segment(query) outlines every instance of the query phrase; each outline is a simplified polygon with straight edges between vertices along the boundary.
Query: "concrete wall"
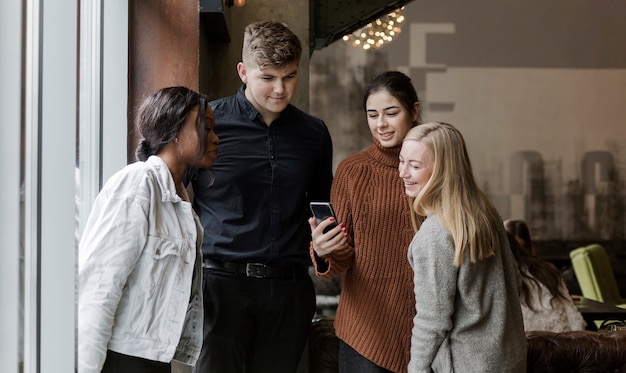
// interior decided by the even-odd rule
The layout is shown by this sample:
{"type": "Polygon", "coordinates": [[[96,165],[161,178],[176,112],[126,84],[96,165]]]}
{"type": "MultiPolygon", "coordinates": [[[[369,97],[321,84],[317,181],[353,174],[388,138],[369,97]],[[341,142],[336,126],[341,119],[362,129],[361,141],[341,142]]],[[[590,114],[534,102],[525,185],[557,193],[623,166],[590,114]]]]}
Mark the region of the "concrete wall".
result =
{"type": "Polygon", "coordinates": [[[626,104],[626,35],[624,27],[626,3],[618,1],[591,2],[583,0],[474,1],[454,0],[429,1],[417,0],[407,4],[404,13],[406,19],[399,37],[392,43],[377,50],[364,51],[340,41],[313,53],[311,60],[310,112],[325,120],[330,128],[335,147],[335,163],[371,143],[361,102],[366,84],[375,75],[390,68],[400,70],[411,76],[423,105],[423,119],[445,121],[456,125],[464,134],[478,181],[505,218],[520,218],[529,221],[537,238],[554,239],[626,239],[626,104]]]}

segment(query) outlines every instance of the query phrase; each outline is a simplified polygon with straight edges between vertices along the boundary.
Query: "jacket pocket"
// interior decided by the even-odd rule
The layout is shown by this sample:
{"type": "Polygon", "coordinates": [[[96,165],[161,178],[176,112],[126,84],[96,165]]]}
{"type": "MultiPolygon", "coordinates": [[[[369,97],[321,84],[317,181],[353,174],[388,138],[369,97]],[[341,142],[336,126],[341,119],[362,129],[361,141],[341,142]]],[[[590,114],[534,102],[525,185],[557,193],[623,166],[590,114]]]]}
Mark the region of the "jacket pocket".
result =
{"type": "Polygon", "coordinates": [[[142,254],[129,278],[124,298],[120,306],[126,309],[125,315],[118,315],[122,317],[128,317],[128,324],[132,330],[132,334],[142,338],[161,341],[171,339],[171,328],[167,325],[176,319],[176,309],[174,305],[178,303],[177,299],[181,290],[181,277],[185,270],[185,259],[186,255],[183,243],[172,240],[168,238],[150,236],[142,254]]]}
{"type": "Polygon", "coordinates": [[[184,262],[183,256],[183,247],[182,242],[175,241],[168,238],[149,236],[144,252],[140,258],[137,269],[144,285],[150,284],[150,288],[160,287],[169,283],[171,284],[184,262]]]}

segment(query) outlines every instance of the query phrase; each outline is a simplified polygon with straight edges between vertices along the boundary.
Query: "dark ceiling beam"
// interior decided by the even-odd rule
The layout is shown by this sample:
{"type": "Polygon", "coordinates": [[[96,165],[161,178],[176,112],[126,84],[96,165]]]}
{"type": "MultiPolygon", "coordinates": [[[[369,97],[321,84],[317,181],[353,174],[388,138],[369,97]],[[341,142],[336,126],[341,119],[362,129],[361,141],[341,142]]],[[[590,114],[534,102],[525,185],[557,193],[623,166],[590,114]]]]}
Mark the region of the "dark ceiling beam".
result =
{"type": "Polygon", "coordinates": [[[311,26],[311,52],[324,48],[345,35],[365,26],[376,19],[393,11],[412,1],[411,0],[311,0],[310,24],[311,26]]]}

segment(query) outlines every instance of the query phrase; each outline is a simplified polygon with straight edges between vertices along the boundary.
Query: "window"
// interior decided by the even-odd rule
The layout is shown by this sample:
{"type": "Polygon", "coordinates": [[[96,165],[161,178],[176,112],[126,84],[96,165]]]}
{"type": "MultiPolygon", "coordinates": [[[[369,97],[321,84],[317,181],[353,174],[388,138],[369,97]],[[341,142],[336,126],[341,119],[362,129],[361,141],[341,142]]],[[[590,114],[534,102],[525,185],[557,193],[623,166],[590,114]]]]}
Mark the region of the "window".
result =
{"type": "Polygon", "coordinates": [[[0,286],[0,298],[4,300],[0,315],[3,333],[0,337],[0,372],[74,372],[75,338],[75,290],[76,240],[102,182],[126,163],[127,34],[128,8],[127,2],[106,2],[99,0],[80,0],[75,2],[26,0],[0,2],[0,78],[3,83],[0,104],[0,161],[4,181],[0,185],[0,244],[3,248],[3,259],[0,263],[0,279],[5,286],[0,286]]]}

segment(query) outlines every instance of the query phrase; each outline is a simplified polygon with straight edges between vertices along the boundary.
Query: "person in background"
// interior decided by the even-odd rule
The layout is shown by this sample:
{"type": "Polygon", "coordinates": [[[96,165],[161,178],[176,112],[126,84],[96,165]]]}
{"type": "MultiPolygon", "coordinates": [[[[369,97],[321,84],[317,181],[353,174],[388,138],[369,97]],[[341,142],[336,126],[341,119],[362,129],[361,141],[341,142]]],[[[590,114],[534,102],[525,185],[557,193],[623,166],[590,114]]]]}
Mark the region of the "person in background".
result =
{"type": "Polygon", "coordinates": [[[510,233],[522,248],[528,253],[534,256],[536,255],[536,253],[531,237],[530,231],[527,224],[521,220],[517,220],[509,219],[504,221],[505,230],[510,233]]]}
{"type": "Polygon", "coordinates": [[[525,331],[542,331],[563,332],[575,330],[584,330],[587,325],[584,319],[574,304],[560,272],[550,263],[539,258],[533,254],[517,240],[510,229],[512,225],[506,221],[504,225],[507,230],[510,246],[516,261],[522,280],[520,292],[520,299],[525,331]]]}
{"type": "Polygon", "coordinates": [[[284,24],[272,21],[260,21],[245,27],[241,62],[236,67],[243,85],[236,94],[210,103],[215,113],[216,131],[220,138],[220,157],[214,165],[216,181],[210,188],[205,185],[214,177],[212,173],[200,170],[196,179],[191,178],[194,195],[194,206],[207,233],[203,242],[205,311],[203,349],[195,371],[203,373],[224,372],[295,372],[306,344],[316,306],[315,291],[307,268],[312,264],[308,252],[310,233],[307,223],[309,200],[328,200],[332,178],[332,141],[325,123],[290,104],[297,87],[301,47],[298,37],[284,24]]]}
{"type": "Polygon", "coordinates": [[[412,213],[425,218],[409,246],[408,259],[414,271],[414,289],[416,308],[411,340],[409,372],[526,372],[526,340],[519,300],[516,267],[500,217],[488,198],[479,188],[475,181],[465,143],[461,133],[452,125],[440,122],[432,122],[420,125],[410,130],[404,140],[400,154],[399,175],[403,181],[406,193],[412,199],[412,213]]]}
{"type": "Polygon", "coordinates": [[[337,227],[324,235],[323,230],[331,223],[328,219],[317,225],[313,217],[309,221],[312,231],[311,255],[317,276],[328,280],[341,273],[342,282],[340,299],[334,323],[336,334],[340,338],[339,372],[406,372],[410,342],[410,330],[415,308],[412,284],[412,271],[406,259],[406,249],[414,233],[411,222],[408,201],[403,192],[403,184],[397,177],[398,158],[402,140],[408,131],[419,123],[420,109],[418,97],[409,77],[397,71],[389,71],[379,75],[371,81],[364,96],[363,105],[373,144],[363,151],[347,158],[338,165],[331,191],[331,200],[339,221],[347,236],[337,227]]]}
{"type": "Polygon", "coordinates": [[[213,114],[205,97],[184,87],[170,87],[161,89],[147,98],[140,107],[136,119],[136,128],[143,138],[135,152],[139,161],[125,167],[110,178],[97,196],[80,241],[78,263],[78,372],[156,372],[170,373],[172,359],[193,365],[198,357],[202,342],[202,261],[201,246],[203,231],[183,184],[183,177],[190,168],[210,168],[217,156],[218,138],[214,132],[213,114]]]}

